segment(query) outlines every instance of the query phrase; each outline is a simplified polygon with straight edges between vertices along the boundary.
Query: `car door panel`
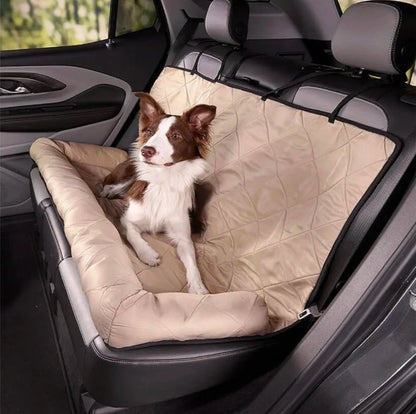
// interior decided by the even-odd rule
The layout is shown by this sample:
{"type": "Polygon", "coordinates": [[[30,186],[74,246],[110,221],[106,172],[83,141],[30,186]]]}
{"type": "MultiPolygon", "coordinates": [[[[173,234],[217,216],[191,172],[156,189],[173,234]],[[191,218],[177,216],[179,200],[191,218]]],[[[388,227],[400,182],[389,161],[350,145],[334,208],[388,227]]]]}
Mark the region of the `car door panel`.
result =
{"type": "Polygon", "coordinates": [[[25,105],[0,109],[0,115],[2,122],[0,125],[0,131],[13,132],[22,132],[55,131],[63,129],[68,129],[109,119],[114,117],[121,111],[126,95],[125,91],[118,87],[104,84],[100,84],[88,89],[72,98],[58,103],[44,104],[25,105]]]}
{"type": "Polygon", "coordinates": [[[107,40],[73,46],[4,51],[0,52],[1,61],[0,76],[0,167],[1,195],[0,202],[0,216],[19,214],[32,211],[29,190],[29,174],[32,162],[28,154],[31,145],[37,138],[42,137],[102,145],[111,145],[119,139],[137,108],[137,99],[131,91],[147,90],[163,66],[168,48],[168,39],[165,21],[159,17],[153,27],[136,31],[107,40]]]}
{"type": "Polygon", "coordinates": [[[26,67],[25,72],[31,72],[27,67],[34,66],[69,65],[88,69],[119,78],[130,84],[134,91],[141,91],[147,89],[156,77],[158,70],[162,68],[169,44],[164,26],[158,23],[158,27],[149,28],[115,38],[109,46],[107,40],[100,41],[83,45],[8,51],[0,52],[1,66],[10,71],[10,67],[26,67]]]}
{"type": "Polygon", "coordinates": [[[1,161],[0,170],[1,205],[1,209],[0,209],[2,216],[12,215],[16,214],[16,211],[21,211],[25,212],[30,211],[30,206],[29,175],[33,162],[28,154],[15,155],[17,156],[2,157],[1,161]]]}
{"type": "Polygon", "coordinates": [[[0,78],[29,86],[24,80],[28,78],[28,74],[39,79],[50,79],[49,85],[64,85],[63,87],[32,93],[4,94],[0,95],[1,133],[0,153],[1,161],[0,177],[2,194],[0,204],[0,216],[30,212],[32,208],[30,203],[29,182],[28,178],[31,162],[28,152],[33,141],[42,136],[58,139],[102,145],[111,145],[135,107],[137,100],[129,84],[112,76],[83,68],[67,66],[25,66],[0,68],[0,78]]]}
{"type": "Polygon", "coordinates": [[[81,68],[66,66],[40,66],[42,67],[6,68],[0,69],[0,76],[3,71],[18,73],[21,71],[35,73],[48,76],[66,85],[63,89],[32,94],[10,95],[0,95],[2,122],[0,129],[2,133],[2,138],[0,146],[0,156],[20,154],[28,151],[32,142],[39,136],[48,136],[52,138],[104,145],[110,145],[137,103],[137,99],[132,93],[130,85],[119,79],[97,72],[81,68]]]}

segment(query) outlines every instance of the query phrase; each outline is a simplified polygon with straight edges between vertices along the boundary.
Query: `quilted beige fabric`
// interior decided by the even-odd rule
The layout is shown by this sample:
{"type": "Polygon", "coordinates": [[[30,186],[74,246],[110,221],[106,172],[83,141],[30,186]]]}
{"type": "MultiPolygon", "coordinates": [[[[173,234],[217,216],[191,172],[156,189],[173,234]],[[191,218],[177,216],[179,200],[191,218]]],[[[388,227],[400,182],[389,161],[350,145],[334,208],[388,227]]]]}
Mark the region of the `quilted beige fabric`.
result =
{"type": "Polygon", "coordinates": [[[262,101],[259,96],[220,84],[210,82],[188,72],[166,67],[153,86],[151,94],[169,114],[180,114],[186,109],[197,104],[217,105],[217,115],[212,126],[213,144],[209,160],[213,171],[207,178],[216,192],[207,205],[207,229],[201,241],[196,244],[199,267],[207,287],[212,292],[236,291],[242,289],[257,292],[266,301],[272,326],[276,330],[291,324],[303,308],[333,244],[350,213],[376,176],[394,149],[394,142],[384,137],[337,121],[331,125],[326,117],[298,110],[270,100],[262,101]]]}
{"type": "MultiPolygon", "coordinates": [[[[125,152],[112,148],[102,148],[84,144],[73,144],[40,139],[32,146],[31,155],[37,163],[65,223],[65,228],[97,328],[106,342],[119,347],[166,339],[209,338],[261,334],[268,331],[270,321],[273,331],[290,325],[303,308],[334,242],[351,211],[374,179],[394,149],[394,144],[384,137],[340,122],[330,124],[325,117],[291,108],[270,100],[264,102],[258,96],[211,82],[177,69],[166,68],[159,77],[151,92],[168,113],[179,114],[193,105],[204,103],[217,106],[217,116],[212,125],[213,145],[208,160],[212,168],[206,179],[213,192],[205,208],[207,227],[202,236],[195,240],[198,264],[205,284],[213,295],[202,297],[185,293],[184,269],[171,245],[162,235],[145,237],[162,256],[162,264],[156,268],[150,268],[139,261],[131,249],[124,244],[115,228],[105,216],[95,199],[101,190],[103,177],[127,156],[125,152]]],[[[106,213],[113,209],[114,202],[99,200],[106,213]]]]}
{"type": "MultiPolygon", "coordinates": [[[[82,285],[88,299],[93,319],[98,331],[105,341],[115,347],[124,347],[142,343],[173,339],[181,340],[215,338],[264,334],[269,330],[267,310],[261,297],[252,292],[235,292],[203,296],[185,293],[153,293],[146,291],[138,277],[150,268],[133,258],[134,254],[122,241],[117,230],[106,217],[96,198],[102,188],[102,180],[115,166],[126,158],[126,152],[113,148],[104,148],[86,144],[70,143],[41,138],[32,145],[30,154],[37,164],[65,224],[64,230],[70,244],[73,258],[79,270],[82,285]]],[[[152,268],[152,277],[158,281],[159,288],[153,290],[161,292],[172,290],[173,285],[184,287],[184,270],[178,258],[173,255],[170,246],[164,245],[163,262],[159,269],[152,268]],[[180,281],[175,281],[176,274],[180,275],[180,281]]],[[[100,200],[107,211],[112,202],[108,200],[100,200]]],[[[157,247],[162,242],[156,242],[157,247]]]]}

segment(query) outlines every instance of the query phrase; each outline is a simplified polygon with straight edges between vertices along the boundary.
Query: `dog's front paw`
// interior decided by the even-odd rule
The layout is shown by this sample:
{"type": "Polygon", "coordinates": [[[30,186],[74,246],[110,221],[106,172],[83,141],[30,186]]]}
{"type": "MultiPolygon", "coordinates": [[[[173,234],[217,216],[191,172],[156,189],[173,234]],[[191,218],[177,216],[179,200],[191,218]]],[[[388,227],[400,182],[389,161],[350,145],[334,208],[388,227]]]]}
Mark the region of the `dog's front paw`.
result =
{"type": "Polygon", "coordinates": [[[160,263],[160,258],[157,252],[152,249],[147,250],[149,251],[144,252],[140,252],[140,254],[138,254],[139,259],[144,263],[150,266],[158,266],[160,263]]]}
{"type": "Polygon", "coordinates": [[[190,293],[201,295],[203,295],[210,294],[210,293],[205,286],[201,283],[202,284],[194,285],[187,285],[189,286],[188,291],[190,293]]]}

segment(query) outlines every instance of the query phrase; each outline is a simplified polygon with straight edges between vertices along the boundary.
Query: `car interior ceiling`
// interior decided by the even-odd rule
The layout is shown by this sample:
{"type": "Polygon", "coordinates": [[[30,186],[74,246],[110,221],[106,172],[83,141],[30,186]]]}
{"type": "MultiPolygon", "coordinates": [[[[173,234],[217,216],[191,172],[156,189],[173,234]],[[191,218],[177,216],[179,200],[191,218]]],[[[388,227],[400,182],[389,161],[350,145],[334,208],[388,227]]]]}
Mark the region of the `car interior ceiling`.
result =
{"type": "MultiPolygon", "coordinates": [[[[2,54],[1,79],[27,77],[37,87],[51,87],[17,105],[3,99],[1,112],[3,141],[1,157],[2,179],[12,204],[1,211],[1,298],[2,408],[3,412],[82,413],[174,413],[242,412],[271,383],[282,362],[310,332],[371,251],[413,181],[416,155],[415,87],[407,84],[405,74],[416,54],[402,45],[415,40],[416,7],[402,3],[374,1],[372,5],[358,4],[342,17],[337,1],[318,2],[277,0],[264,2],[189,0],[182,2],[156,1],[159,15],[158,28],[125,36],[125,49],[113,47],[120,62],[120,69],[92,45],[63,50],[56,56],[49,50],[2,54]],[[228,155],[238,150],[240,157],[222,165],[231,183],[239,177],[247,185],[240,193],[249,194],[247,204],[252,204],[260,183],[293,181],[295,189],[316,173],[320,193],[314,197],[316,205],[298,195],[283,195],[293,202],[287,212],[295,215],[293,228],[326,246],[313,254],[319,267],[307,263],[308,243],[296,242],[302,254],[292,252],[294,261],[311,267],[293,276],[301,295],[292,293],[290,300],[264,292],[274,284],[285,284],[285,280],[261,282],[252,290],[263,295],[272,315],[280,305],[288,315],[267,319],[274,328],[264,336],[256,333],[226,337],[203,337],[203,318],[197,325],[197,336],[176,341],[184,325],[172,328],[172,337],[129,342],[124,334],[117,338],[117,329],[134,330],[123,319],[115,328],[114,342],[96,326],[93,301],[83,293],[104,288],[96,286],[86,289],[80,273],[91,270],[76,262],[69,227],[93,226],[85,217],[74,223],[58,193],[73,189],[73,181],[53,181],[61,171],[51,169],[59,157],[75,167],[76,180],[82,179],[96,196],[94,172],[101,178],[108,167],[82,144],[87,143],[127,152],[138,135],[138,103],[131,91],[148,90],[166,107],[181,111],[191,102],[207,95],[220,108],[215,131],[237,138],[235,142],[214,142],[216,165],[221,164],[220,149],[228,155]],[[371,30],[379,31],[381,46],[369,61],[370,42],[355,43],[371,30]],[[271,148],[278,148],[285,155],[277,158],[284,168],[262,176],[258,171],[275,161],[271,148]],[[273,127],[284,137],[304,133],[304,140],[284,147],[273,135],[273,127]],[[366,27],[365,21],[374,13],[383,16],[385,27],[366,27]],[[382,35],[392,29],[402,53],[388,53],[392,40],[382,35]],[[254,145],[257,130],[267,135],[268,152],[254,145]],[[50,140],[32,142],[40,136],[77,143],[54,146],[50,140]],[[315,236],[324,225],[331,225],[330,236],[315,236]],[[395,28],[392,12],[405,16],[395,28]],[[342,180],[342,191],[326,196],[342,180]],[[346,140],[332,147],[327,137],[346,140]],[[305,282],[312,267],[315,275],[314,283],[305,282]],[[259,154],[259,161],[249,164],[250,153],[259,154]],[[17,193],[25,202],[13,201],[12,187],[17,193]],[[248,174],[260,177],[251,188],[248,174]],[[329,210],[347,211],[342,218],[329,210]],[[141,47],[148,47],[146,59],[141,56],[141,47]],[[300,157],[293,173],[289,164],[300,157]],[[44,160],[45,151],[57,157],[44,160]],[[339,158],[345,162],[341,178],[339,158]],[[264,108],[257,113],[251,102],[264,108]],[[358,21],[355,33],[348,27],[358,21]],[[310,224],[296,223],[299,216],[310,224]],[[298,215],[309,208],[310,216],[298,215]],[[44,93],[55,93],[52,101],[44,93]],[[86,159],[92,170],[82,166],[86,159]],[[240,125],[248,130],[246,139],[240,125]],[[349,154],[339,152],[346,146],[349,154]]],[[[243,216],[221,222],[234,237],[243,225],[260,231],[278,211],[268,209],[280,200],[267,198],[264,218],[257,209],[251,222],[243,216]],[[243,220],[230,229],[231,220],[243,220]]],[[[169,290],[169,284],[147,289],[152,296],[169,290]]],[[[285,240],[275,248],[288,256],[291,248],[285,240]]],[[[218,266],[211,285],[226,272],[218,266]]],[[[224,233],[219,231],[208,241],[214,245],[224,233]]],[[[232,276],[223,292],[229,294],[235,281],[232,276]]],[[[257,259],[261,265],[272,259],[261,256],[265,242],[257,259]]],[[[174,311],[157,309],[173,321],[174,311]]],[[[237,194],[227,200],[230,210],[235,206],[237,194]]],[[[226,243],[222,244],[210,257],[219,257],[226,243]]],[[[174,289],[175,294],[183,290],[183,279],[174,289]]],[[[139,287],[154,286],[143,278],[139,287]]],[[[221,175],[216,175],[217,182],[227,187],[221,175]]],[[[212,313],[221,308],[220,302],[214,302],[212,313]]],[[[191,313],[198,317],[199,303],[191,313]]],[[[215,274],[212,265],[204,274],[215,274]]],[[[289,220],[285,215],[282,233],[289,220]]],[[[174,260],[168,266],[176,272],[174,260]]]]}

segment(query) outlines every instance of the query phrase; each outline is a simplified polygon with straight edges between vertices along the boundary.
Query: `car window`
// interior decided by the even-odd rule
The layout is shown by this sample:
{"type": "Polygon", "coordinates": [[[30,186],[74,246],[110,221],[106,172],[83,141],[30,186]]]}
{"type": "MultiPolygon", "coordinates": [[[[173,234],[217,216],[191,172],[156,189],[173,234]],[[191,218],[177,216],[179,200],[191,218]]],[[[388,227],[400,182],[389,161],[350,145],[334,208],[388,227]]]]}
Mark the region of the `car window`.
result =
{"type": "MultiPolygon", "coordinates": [[[[108,39],[110,7],[111,0],[1,0],[0,29],[0,50],[6,50],[27,49],[76,45],[108,39]]],[[[116,35],[120,35],[150,27],[154,24],[156,13],[154,4],[152,0],[118,0],[116,35]]]]}
{"type": "MultiPolygon", "coordinates": [[[[364,1],[369,1],[367,0],[338,0],[338,2],[343,13],[348,7],[349,7],[353,4],[358,3],[364,1]]],[[[414,65],[413,64],[413,69],[409,70],[408,75],[409,83],[413,85],[416,85],[416,61],[414,65]]],[[[399,1],[404,2],[412,4],[416,6],[416,0],[401,0],[399,1]]]]}
{"type": "Polygon", "coordinates": [[[117,36],[136,31],[153,26],[156,19],[156,12],[154,2],[151,0],[123,0],[118,2],[118,6],[116,30],[116,34],[117,36]]]}

